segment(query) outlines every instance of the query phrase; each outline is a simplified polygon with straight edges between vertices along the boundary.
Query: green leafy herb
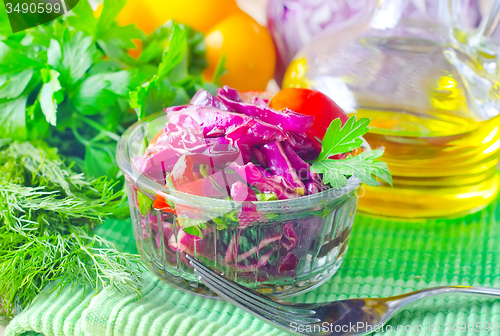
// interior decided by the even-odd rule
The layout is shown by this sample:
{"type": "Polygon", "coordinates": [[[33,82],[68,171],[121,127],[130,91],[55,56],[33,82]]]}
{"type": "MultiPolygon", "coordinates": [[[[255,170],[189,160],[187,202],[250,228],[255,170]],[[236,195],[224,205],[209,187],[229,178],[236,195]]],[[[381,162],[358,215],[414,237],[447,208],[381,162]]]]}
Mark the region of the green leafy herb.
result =
{"type": "Polygon", "coordinates": [[[56,116],[57,110],[57,103],[56,92],[62,89],[58,78],[60,74],[56,71],[51,69],[52,70],[43,71],[47,69],[42,69],[42,77],[48,77],[46,82],[42,86],[40,92],[39,100],[41,109],[46,118],[46,121],[55,127],[57,118],[56,116]]]}
{"type": "Polygon", "coordinates": [[[126,200],[122,191],[114,192],[115,184],[108,181],[105,177],[88,181],[83,175],[64,163],[54,149],[41,142],[31,143],[12,142],[5,148],[7,141],[0,141],[0,146],[4,148],[0,152],[0,295],[3,313],[10,317],[15,304],[27,305],[49,282],[60,279],[59,286],[76,283],[95,288],[111,285],[123,291],[137,291],[141,285],[141,262],[138,256],[120,252],[112,243],[92,234],[92,229],[111,213],[118,214],[126,210],[126,200]]]}
{"type": "Polygon", "coordinates": [[[217,84],[219,85],[220,84],[219,81],[220,77],[227,73],[225,66],[226,59],[226,55],[224,54],[218,62],[213,75],[212,82],[217,84]]]}
{"type": "Polygon", "coordinates": [[[168,188],[175,190],[176,189],[173,181],[171,173],[167,173],[165,178],[166,182],[165,186],[168,188]]]}
{"type": "MultiPolygon", "coordinates": [[[[182,58],[186,65],[187,63],[187,68],[180,67],[182,69],[186,69],[188,74],[194,76],[200,75],[207,66],[207,62],[205,58],[205,52],[206,48],[204,42],[204,34],[196,31],[187,26],[181,24],[177,24],[170,20],[147,37],[143,44],[143,50],[138,60],[147,64],[147,62],[157,64],[161,62],[165,49],[170,45],[174,27],[182,28],[180,29],[185,32],[187,43],[186,58],[182,58]]],[[[156,68],[152,68],[156,71],[156,68]]]]}
{"type": "Polygon", "coordinates": [[[339,160],[327,159],[333,155],[346,153],[360,147],[363,142],[361,138],[368,130],[369,119],[363,118],[358,121],[354,115],[345,124],[341,129],[341,119],[335,119],[330,125],[323,139],[321,153],[319,157],[313,164],[310,169],[314,172],[323,174],[323,183],[330,184],[332,188],[339,188],[347,184],[347,177],[352,176],[356,177],[369,186],[378,186],[378,183],[374,176],[392,185],[392,178],[386,163],[376,160],[383,155],[383,150],[375,150],[364,152],[355,156],[349,156],[345,159],[339,160]]]}
{"type": "Polygon", "coordinates": [[[192,95],[201,87],[212,87],[203,81],[201,74],[206,65],[203,34],[194,31],[188,27],[170,22],[147,37],[133,25],[121,26],[115,21],[116,17],[125,4],[126,0],[104,0],[102,14],[97,19],[87,1],[80,1],[72,11],[73,15],[0,39],[0,127],[3,131],[2,136],[21,141],[43,139],[53,146],[58,146],[63,155],[84,158],[88,175],[98,177],[104,174],[111,178],[116,178],[118,171],[113,152],[120,134],[137,119],[129,104],[129,97],[133,98],[132,105],[140,111],[139,115],[144,116],[168,106],[187,103],[192,95]],[[131,57],[127,51],[136,47],[132,40],[141,40],[145,49],[138,59],[131,57]],[[95,162],[104,162],[100,166],[95,162]]]}
{"type": "Polygon", "coordinates": [[[186,55],[187,47],[187,36],[186,31],[181,29],[177,24],[173,29],[172,36],[169,44],[163,55],[162,60],[158,68],[157,78],[160,80],[164,79],[177,65],[179,65],[186,55]]]}
{"type": "Polygon", "coordinates": [[[202,229],[204,230],[207,228],[206,223],[204,220],[198,220],[183,216],[181,216],[177,218],[177,223],[181,226],[186,233],[199,237],[200,239],[203,238],[202,229]]]}
{"type": "Polygon", "coordinates": [[[326,132],[322,142],[322,149],[318,159],[320,161],[328,158],[334,155],[339,154],[346,153],[361,146],[362,142],[361,137],[368,132],[368,125],[371,119],[363,118],[358,121],[355,115],[347,121],[343,127],[339,118],[333,120],[326,132]]]}
{"type": "Polygon", "coordinates": [[[1,1],[0,4],[0,40],[2,36],[2,35],[6,36],[12,33],[12,29],[10,24],[5,5],[3,1],[1,1]]]}
{"type": "MultiPolygon", "coordinates": [[[[193,52],[192,50],[196,51],[200,44],[199,37],[193,36],[192,30],[182,25],[176,25],[169,21],[166,28],[168,32],[171,32],[166,43],[167,47],[163,53],[157,72],[150,81],[130,93],[130,106],[135,109],[139,119],[160,111],[167,106],[187,104],[192,97],[201,87],[214,92],[214,85],[209,83],[204,83],[201,73],[200,61],[197,64],[197,68],[192,66],[196,59],[192,57],[193,52]],[[193,46],[192,38],[198,44],[193,46]],[[189,49],[190,45],[195,49],[189,49]]],[[[144,59],[151,59],[158,49],[157,44],[151,42],[144,50],[145,55],[144,59]]]]}
{"type": "Polygon", "coordinates": [[[139,207],[139,210],[143,216],[145,216],[149,215],[150,210],[153,203],[153,201],[147,196],[139,190],[137,192],[137,199],[139,207]]]}
{"type": "Polygon", "coordinates": [[[233,211],[229,212],[219,217],[215,218],[212,219],[213,222],[217,224],[217,229],[220,230],[226,229],[230,227],[237,227],[239,224],[238,213],[237,209],[233,211]]]}
{"type": "Polygon", "coordinates": [[[45,139],[54,145],[59,145],[62,153],[85,158],[87,162],[94,162],[106,157],[104,165],[87,165],[88,173],[96,178],[104,174],[112,178],[116,177],[117,170],[113,152],[108,158],[106,148],[115,148],[117,137],[109,136],[119,133],[121,125],[133,122],[133,114],[126,113],[128,102],[128,93],[147,79],[148,75],[132,64],[137,61],[128,56],[126,49],[134,46],[132,38],[144,38],[143,34],[131,26],[121,27],[113,20],[125,2],[121,0],[105,0],[101,17],[96,18],[87,1],[82,1],[73,9],[74,15],[19,33],[11,35],[0,42],[0,127],[6,131],[1,135],[16,140],[45,139]]]}
{"type": "Polygon", "coordinates": [[[392,179],[388,169],[386,163],[381,161],[374,161],[384,154],[382,150],[374,150],[372,151],[364,152],[356,156],[341,160],[325,160],[314,163],[311,168],[312,172],[323,173],[323,180],[325,184],[329,184],[336,189],[347,184],[347,180],[346,176],[354,176],[360,179],[361,181],[370,186],[378,186],[378,183],[372,175],[373,175],[383,180],[392,185],[392,179]]]}
{"type": "Polygon", "coordinates": [[[278,200],[277,195],[274,193],[256,193],[256,194],[258,201],[269,201],[278,200]]]}

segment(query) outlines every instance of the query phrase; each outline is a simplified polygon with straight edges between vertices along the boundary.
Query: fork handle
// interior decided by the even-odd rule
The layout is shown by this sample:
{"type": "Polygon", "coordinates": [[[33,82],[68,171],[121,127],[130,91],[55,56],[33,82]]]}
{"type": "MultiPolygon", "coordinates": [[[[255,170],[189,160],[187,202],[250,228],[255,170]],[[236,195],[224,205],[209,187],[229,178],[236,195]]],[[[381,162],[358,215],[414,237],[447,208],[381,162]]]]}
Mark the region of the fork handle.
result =
{"type": "Polygon", "coordinates": [[[490,288],[477,287],[465,286],[443,286],[441,287],[436,287],[424,289],[401,295],[388,298],[387,300],[387,304],[391,309],[397,310],[409,304],[418,300],[432,296],[447,294],[471,294],[491,297],[495,297],[500,298],[500,289],[490,288]]]}

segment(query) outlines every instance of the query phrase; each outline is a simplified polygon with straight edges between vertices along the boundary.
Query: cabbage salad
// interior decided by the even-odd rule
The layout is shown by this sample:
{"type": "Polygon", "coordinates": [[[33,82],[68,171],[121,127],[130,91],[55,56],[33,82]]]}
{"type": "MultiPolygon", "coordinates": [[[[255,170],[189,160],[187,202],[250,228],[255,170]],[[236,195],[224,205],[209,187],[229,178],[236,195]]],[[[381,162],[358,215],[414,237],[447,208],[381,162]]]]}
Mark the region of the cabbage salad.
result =
{"type": "MultiPolygon", "coordinates": [[[[383,152],[362,150],[362,135],[366,133],[369,120],[351,118],[342,124],[341,119],[335,119],[326,133],[319,151],[317,140],[305,135],[314,123],[314,116],[297,113],[287,108],[277,110],[270,108],[264,96],[241,95],[235,89],[225,86],[214,95],[201,88],[188,105],[165,108],[168,120],[165,126],[150,142],[142,156],[133,159],[133,164],[140,173],[168,188],[192,195],[236,202],[242,205],[229,214],[208,221],[190,207],[176,205],[164,195],[158,192],[152,204],[153,208],[162,211],[162,225],[166,248],[171,252],[179,251],[204,257],[209,261],[218,258],[228,265],[236,266],[243,273],[265,268],[263,279],[284,272],[293,273],[299,262],[309,251],[296,252],[298,247],[311,245],[323,228],[328,209],[320,209],[315,213],[304,213],[296,218],[276,218],[275,230],[271,227],[264,233],[257,228],[260,222],[269,222],[271,214],[258,212],[257,203],[308,197],[328,189],[342,187],[352,175],[369,184],[377,184],[373,174],[390,183],[390,176],[384,163],[376,160],[383,152]],[[239,233],[229,232],[229,227],[239,233]],[[179,228],[174,229],[174,220],[179,228]],[[219,241],[214,244],[215,236],[219,241]]],[[[324,255],[340,243],[332,237],[332,241],[326,241],[324,255]]],[[[153,226],[160,225],[154,215],[150,220],[153,226]]],[[[138,199],[146,198],[139,190],[138,199]]],[[[172,263],[177,258],[174,252],[172,263]]],[[[156,244],[160,246],[158,235],[156,244]]]]}

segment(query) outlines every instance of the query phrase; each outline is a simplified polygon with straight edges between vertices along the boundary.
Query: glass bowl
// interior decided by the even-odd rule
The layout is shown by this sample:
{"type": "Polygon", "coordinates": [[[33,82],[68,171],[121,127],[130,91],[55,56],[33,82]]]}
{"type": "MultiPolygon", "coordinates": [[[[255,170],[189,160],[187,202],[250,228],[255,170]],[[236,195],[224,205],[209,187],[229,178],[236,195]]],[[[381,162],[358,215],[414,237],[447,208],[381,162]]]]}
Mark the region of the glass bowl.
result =
{"type": "Polygon", "coordinates": [[[167,188],[141,174],[133,164],[133,159],[142,155],[150,142],[167,122],[167,115],[161,112],[131,126],[124,134],[117,147],[117,160],[126,181],[133,228],[139,252],[149,265],[151,271],[164,281],[180,289],[208,296],[215,295],[199,281],[186,257],[186,253],[198,258],[207,265],[221,272],[227,277],[267,295],[278,297],[291,296],[317,287],[333,276],[341,265],[353,223],[361,182],[355,177],[349,178],[347,185],[339,189],[331,189],[315,194],[294,199],[262,202],[254,202],[260,217],[259,221],[241,227],[236,215],[242,207],[242,203],[191,195],[167,188]],[[185,214],[178,216],[180,209],[196,214],[198,222],[202,218],[202,238],[186,234],[181,227],[185,214]],[[174,214],[153,208],[153,199],[162,197],[175,206],[174,214]]]}

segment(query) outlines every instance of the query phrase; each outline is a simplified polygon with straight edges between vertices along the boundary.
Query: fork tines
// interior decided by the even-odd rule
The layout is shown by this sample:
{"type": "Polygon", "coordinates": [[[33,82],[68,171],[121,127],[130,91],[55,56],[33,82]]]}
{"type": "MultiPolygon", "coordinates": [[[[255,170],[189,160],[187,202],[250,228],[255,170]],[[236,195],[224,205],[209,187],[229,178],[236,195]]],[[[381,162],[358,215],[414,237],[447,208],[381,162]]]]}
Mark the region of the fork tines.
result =
{"type": "Polygon", "coordinates": [[[281,325],[281,326],[288,329],[292,322],[300,323],[305,325],[320,322],[318,318],[310,317],[315,314],[315,310],[301,308],[282,304],[275,301],[261,294],[255,292],[230,280],[229,280],[213,271],[197,260],[188,255],[186,255],[190,262],[194,267],[202,282],[217,294],[252,314],[260,318],[264,317],[265,319],[281,325]]]}

